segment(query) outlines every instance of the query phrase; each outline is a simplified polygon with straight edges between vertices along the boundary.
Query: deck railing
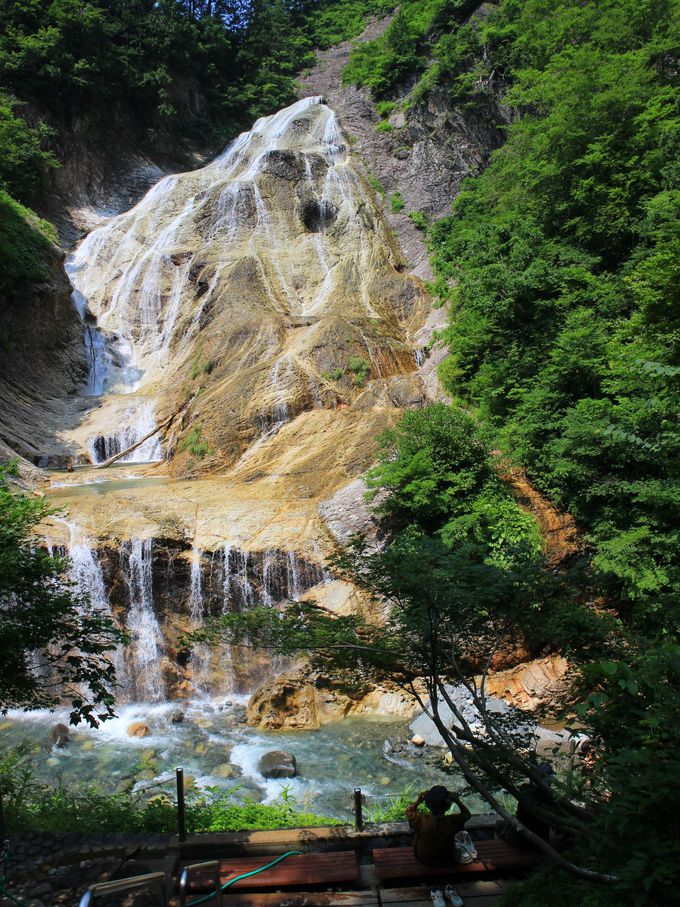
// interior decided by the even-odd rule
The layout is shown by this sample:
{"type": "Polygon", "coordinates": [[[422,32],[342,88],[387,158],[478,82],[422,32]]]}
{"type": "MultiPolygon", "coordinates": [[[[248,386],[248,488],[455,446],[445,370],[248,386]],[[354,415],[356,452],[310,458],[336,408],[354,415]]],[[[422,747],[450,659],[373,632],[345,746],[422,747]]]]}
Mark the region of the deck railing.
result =
{"type": "Polygon", "coordinates": [[[221,907],[222,901],[222,894],[220,874],[220,861],[214,860],[189,865],[185,866],[182,870],[179,883],[179,893],[180,907],[186,907],[187,901],[187,891],[191,875],[197,871],[205,871],[212,870],[214,874],[214,885],[216,897],[216,904],[221,907]]]}
{"type": "Polygon", "coordinates": [[[108,882],[98,883],[89,887],[80,900],[79,907],[89,907],[97,897],[101,897],[125,891],[130,891],[154,885],[161,885],[161,903],[163,907],[167,907],[165,884],[166,876],[164,872],[156,872],[108,882]]]}

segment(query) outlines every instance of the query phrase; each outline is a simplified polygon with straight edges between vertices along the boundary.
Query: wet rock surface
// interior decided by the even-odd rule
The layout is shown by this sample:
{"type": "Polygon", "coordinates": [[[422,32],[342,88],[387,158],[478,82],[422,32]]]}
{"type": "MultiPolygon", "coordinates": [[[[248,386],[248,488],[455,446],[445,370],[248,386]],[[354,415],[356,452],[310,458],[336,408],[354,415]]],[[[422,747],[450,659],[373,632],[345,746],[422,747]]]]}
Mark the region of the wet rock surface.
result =
{"type": "Polygon", "coordinates": [[[274,779],[283,778],[292,778],[296,776],[297,772],[297,765],[295,756],[291,753],[276,750],[266,753],[259,760],[258,767],[261,774],[264,778],[274,779]]]}

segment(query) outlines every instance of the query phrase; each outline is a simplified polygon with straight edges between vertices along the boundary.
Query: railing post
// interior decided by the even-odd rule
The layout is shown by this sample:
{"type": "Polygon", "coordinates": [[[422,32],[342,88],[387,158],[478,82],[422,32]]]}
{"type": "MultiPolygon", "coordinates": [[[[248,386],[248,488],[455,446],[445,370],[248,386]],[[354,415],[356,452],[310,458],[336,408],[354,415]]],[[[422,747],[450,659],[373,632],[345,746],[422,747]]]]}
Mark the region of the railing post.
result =
{"type": "Polygon", "coordinates": [[[364,827],[363,817],[362,796],[361,788],[354,788],[354,802],[355,824],[355,829],[358,831],[362,831],[364,827]]]}
{"type": "Polygon", "coordinates": [[[184,775],[183,768],[177,767],[176,772],[177,798],[178,822],[178,837],[180,842],[186,841],[186,821],[185,808],[184,775]]]}

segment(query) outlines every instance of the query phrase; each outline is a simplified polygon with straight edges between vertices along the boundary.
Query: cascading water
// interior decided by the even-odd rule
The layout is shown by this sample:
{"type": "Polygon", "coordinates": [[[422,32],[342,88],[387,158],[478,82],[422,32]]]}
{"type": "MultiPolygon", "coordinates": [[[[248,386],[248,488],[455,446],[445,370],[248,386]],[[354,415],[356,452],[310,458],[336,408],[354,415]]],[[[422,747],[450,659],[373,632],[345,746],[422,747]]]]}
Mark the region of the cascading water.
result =
{"type": "MultiPolygon", "coordinates": [[[[64,524],[69,530],[68,556],[69,560],[69,576],[79,593],[87,597],[92,608],[113,617],[112,611],[101,565],[93,547],[76,524],[57,517],[55,521],[64,524]]],[[[118,686],[123,690],[129,688],[129,679],[122,646],[118,646],[109,656],[115,668],[118,686]]]]}
{"type": "MultiPolygon", "coordinates": [[[[103,463],[111,457],[124,451],[141,441],[155,429],[156,425],[154,405],[147,401],[136,407],[128,407],[123,417],[123,422],[129,423],[115,434],[98,436],[90,441],[88,447],[92,463],[96,465],[103,463]]],[[[162,459],[162,448],[158,435],[153,435],[146,440],[124,457],[120,458],[120,463],[135,463],[154,462],[162,459]]]]}
{"type": "MultiPolygon", "coordinates": [[[[368,318],[378,317],[366,284],[373,269],[374,223],[357,212],[367,208],[369,199],[359,174],[349,165],[347,148],[334,114],[319,97],[310,97],[255,123],[251,132],[241,134],[215,161],[200,170],[163,178],[135,207],[94,230],[73,253],[68,266],[74,301],[84,321],[91,366],[87,394],[104,395],[100,421],[115,425],[115,431],[101,431],[88,441],[89,456],[96,465],[132,445],[157,426],[155,401],[160,377],[195,342],[205,313],[224,303],[224,284],[236,259],[247,257],[259,276],[269,310],[284,316],[316,317],[333,302],[339,286],[351,293],[368,318]],[[282,258],[290,233],[289,216],[272,204],[266,180],[281,170],[294,179],[304,230],[296,234],[308,252],[304,282],[295,272],[298,265],[282,258]],[[341,267],[334,230],[341,235],[349,224],[358,235],[354,260],[341,267]],[[126,407],[111,394],[130,396],[126,407]]],[[[275,393],[270,412],[258,419],[260,434],[269,435],[291,418],[290,358],[275,343],[271,349],[271,379],[275,393]]],[[[130,464],[158,460],[163,456],[159,434],[123,459],[130,464]]],[[[303,368],[295,378],[309,384],[308,398],[323,406],[316,377],[303,368]]],[[[242,350],[245,363],[259,339],[252,338],[251,348],[242,350]]]]}
{"type": "Polygon", "coordinates": [[[121,547],[121,557],[128,586],[130,605],[127,621],[127,626],[131,636],[129,651],[129,679],[128,698],[139,701],[159,701],[165,698],[166,690],[161,668],[161,660],[164,650],[164,644],[159,622],[154,611],[153,590],[153,539],[142,540],[135,539],[121,547]]]}
{"type": "MultiPolygon", "coordinates": [[[[204,601],[202,575],[202,557],[201,552],[198,548],[194,547],[191,558],[191,569],[190,590],[188,606],[190,620],[194,629],[202,626],[206,617],[204,601]]],[[[191,670],[193,687],[200,695],[208,692],[211,651],[207,645],[199,644],[192,647],[191,664],[191,670]]]]}

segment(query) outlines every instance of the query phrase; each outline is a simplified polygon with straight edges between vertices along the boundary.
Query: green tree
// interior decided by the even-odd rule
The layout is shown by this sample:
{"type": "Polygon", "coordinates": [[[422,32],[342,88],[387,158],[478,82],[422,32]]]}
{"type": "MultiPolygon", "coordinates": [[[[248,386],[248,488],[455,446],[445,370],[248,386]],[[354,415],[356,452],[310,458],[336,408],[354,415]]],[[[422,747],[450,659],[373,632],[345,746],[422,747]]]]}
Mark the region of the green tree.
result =
{"type": "Polygon", "coordinates": [[[94,726],[113,715],[115,683],[115,672],[108,655],[124,638],[108,615],[92,609],[89,603],[65,577],[67,562],[37,546],[34,532],[38,523],[50,514],[50,509],[42,500],[23,493],[12,483],[13,469],[0,466],[0,652],[0,713],[12,708],[28,709],[52,708],[63,702],[70,703],[72,724],[83,720],[94,726]]]}

